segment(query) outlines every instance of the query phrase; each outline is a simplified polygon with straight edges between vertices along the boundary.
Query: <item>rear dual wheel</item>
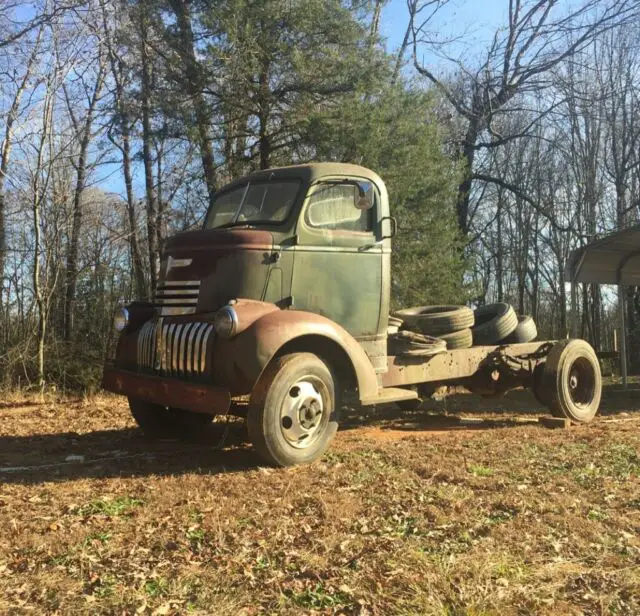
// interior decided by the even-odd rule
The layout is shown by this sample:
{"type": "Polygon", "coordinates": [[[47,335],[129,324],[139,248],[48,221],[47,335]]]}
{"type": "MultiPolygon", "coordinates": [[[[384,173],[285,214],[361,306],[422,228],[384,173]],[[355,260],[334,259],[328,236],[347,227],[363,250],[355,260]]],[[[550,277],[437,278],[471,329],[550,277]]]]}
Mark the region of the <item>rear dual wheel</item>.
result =
{"type": "Polygon", "coordinates": [[[313,353],[293,353],[275,359],[264,371],[252,393],[247,415],[247,425],[249,436],[257,452],[267,463],[282,467],[311,462],[319,458],[327,449],[337,430],[337,390],[335,378],[329,366],[313,353]]]}
{"type": "Polygon", "coordinates": [[[599,362],[593,348],[584,340],[571,339],[556,343],[547,356],[536,397],[547,404],[554,416],[567,418],[576,423],[586,423],[591,421],[597,413],[600,405],[602,389],[602,380],[599,362]]]}

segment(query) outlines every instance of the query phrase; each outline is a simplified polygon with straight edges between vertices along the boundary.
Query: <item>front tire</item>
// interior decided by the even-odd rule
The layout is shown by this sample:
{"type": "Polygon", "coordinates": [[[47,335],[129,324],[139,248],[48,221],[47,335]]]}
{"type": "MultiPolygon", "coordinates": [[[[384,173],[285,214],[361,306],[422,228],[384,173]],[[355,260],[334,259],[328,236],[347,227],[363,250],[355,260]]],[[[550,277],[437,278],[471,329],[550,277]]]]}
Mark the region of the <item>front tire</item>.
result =
{"type": "Polygon", "coordinates": [[[145,435],[152,438],[187,438],[195,436],[204,428],[212,422],[214,415],[199,413],[167,407],[135,398],[129,397],[128,400],[132,416],[145,435]]]}
{"type": "Polygon", "coordinates": [[[282,467],[312,462],[321,457],[329,446],[337,430],[337,411],[338,407],[336,380],[329,366],[313,353],[292,353],[273,360],[262,374],[252,393],[247,416],[247,425],[249,436],[258,454],[269,464],[282,467]]]}

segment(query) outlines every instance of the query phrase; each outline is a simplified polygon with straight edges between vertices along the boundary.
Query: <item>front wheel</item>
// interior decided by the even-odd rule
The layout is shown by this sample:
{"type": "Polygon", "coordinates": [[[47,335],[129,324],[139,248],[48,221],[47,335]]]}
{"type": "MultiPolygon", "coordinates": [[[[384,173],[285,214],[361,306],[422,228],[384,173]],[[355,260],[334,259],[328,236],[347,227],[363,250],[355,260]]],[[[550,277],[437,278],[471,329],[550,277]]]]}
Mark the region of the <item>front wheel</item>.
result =
{"type": "Polygon", "coordinates": [[[321,457],[328,447],[337,430],[336,410],[338,406],[335,379],[331,370],[320,358],[310,353],[293,353],[275,359],[265,370],[252,393],[247,415],[247,425],[249,436],[257,452],[267,463],[282,467],[311,462],[321,457]]]}
{"type": "Polygon", "coordinates": [[[135,398],[128,397],[131,414],[146,436],[154,438],[188,438],[196,435],[204,428],[212,422],[214,415],[200,413],[167,407],[135,398]]]}
{"type": "Polygon", "coordinates": [[[583,423],[590,422],[596,414],[599,408],[602,390],[602,379],[598,359],[592,347],[585,340],[571,339],[556,343],[552,348],[547,357],[544,369],[543,380],[544,394],[549,403],[550,410],[554,416],[565,417],[577,423],[583,423]]]}

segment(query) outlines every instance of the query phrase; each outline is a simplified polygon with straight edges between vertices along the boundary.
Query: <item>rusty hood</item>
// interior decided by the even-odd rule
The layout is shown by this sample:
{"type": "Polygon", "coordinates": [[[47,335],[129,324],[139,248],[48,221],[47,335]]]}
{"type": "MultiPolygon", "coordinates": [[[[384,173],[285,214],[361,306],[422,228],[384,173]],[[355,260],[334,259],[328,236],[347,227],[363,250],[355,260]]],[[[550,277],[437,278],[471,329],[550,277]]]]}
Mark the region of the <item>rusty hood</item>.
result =
{"type": "Polygon", "coordinates": [[[263,299],[269,275],[273,245],[272,233],[263,229],[234,228],[230,229],[212,229],[184,232],[169,238],[165,243],[157,294],[154,303],[167,314],[203,313],[216,310],[233,298],[263,299]]]}

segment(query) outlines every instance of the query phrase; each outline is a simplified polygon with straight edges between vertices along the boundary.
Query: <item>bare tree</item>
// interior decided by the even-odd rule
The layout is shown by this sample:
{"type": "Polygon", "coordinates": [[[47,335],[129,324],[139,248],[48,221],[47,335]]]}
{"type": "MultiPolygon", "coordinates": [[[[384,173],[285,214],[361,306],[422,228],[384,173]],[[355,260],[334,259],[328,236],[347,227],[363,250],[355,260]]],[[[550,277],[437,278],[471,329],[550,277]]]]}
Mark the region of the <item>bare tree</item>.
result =
{"type": "Polygon", "coordinates": [[[76,177],[73,191],[72,224],[66,261],[65,282],[66,295],[64,324],[64,340],[71,341],[73,333],[78,273],[78,249],[82,227],[84,203],[83,199],[88,174],[93,167],[88,159],[90,143],[95,133],[94,120],[105,80],[106,70],[106,60],[102,41],[88,37],[85,44],[96,44],[95,55],[89,60],[84,62],[84,67],[76,79],[78,100],[70,90],[70,85],[66,82],[61,83],[68,114],[71,122],[74,143],[72,161],[76,177]]]}
{"type": "Polygon", "coordinates": [[[468,171],[458,189],[457,215],[461,232],[466,235],[470,229],[470,195],[473,180],[490,181],[488,177],[474,175],[477,150],[490,147],[498,147],[514,135],[502,134],[500,126],[500,115],[510,110],[509,104],[520,94],[541,89],[547,85],[549,72],[560,63],[586,47],[600,35],[638,16],[640,8],[635,0],[583,0],[579,6],[560,13],[565,4],[559,0],[509,0],[507,24],[496,31],[481,63],[467,63],[448,54],[446,43],[438,44],[429,30],[430,20],[413,22],[413,46],[414,64],[418,72],[435,85],[446,97],[455,112],[464,118],[466,126],[459,144],[459,152],[466,163],[468,171]],[[419,60],[419,51],[423,45],[444,57],[457,70],[457,79],[452,83],[419,60]],[[493,135],[493,140],[482,139],[484,133],[493,135]]]}
{"type": "Polygon", "coordinates": [[[53,148],[52,132],[54,107],[55,85],[55,75],[49,77],[46,81],[46,90],[42,107],[42,123],[39,135],[35,145],[36,158],[34,166],[31,170],[31,191],[34,241],[32,274],[33,290],[37,307],[37,384],[42,393],[45,383],[44,363],[45,359],[45,347],[50,300],[49,290],[55,283],[51,284],[47,279],[47,266],[43,267],[43,260],[49,260],[44,248],[42,221],[42,211],[47,195],[49,181],[51,177],[51,168],[53,148]]]}
{"type": "Polygon", "coordinates": [[[137,200],[134,193],[133,182],[132,139],[136,118],[127,91],[131,84],[132,69],[128,64],[129,55],[125,46],[119,46],[116,32],[128,25],[125,16],[106,0],[101,3],[103,40],[106,47],[112,81],[113,117],[107,128],[107,138],[121,152],[123,177],[126,196],[127,218],[129,229],[129,244],[134,276],[136,296],[140,298],[149,298],[149,292],[145,276],[145,268],[139,239],[137,213],[137,200]]]}
{"type": "Polygon", "coordinates": [[[19,117],[23,97],[31,79],[39,52],[43,32],[41,27],[33,43],[25,66],[22,72],[13,74],[12,78],[15,88],[5,121],[3,140],[0,145],[0,306],[3,298],[2,285],[4,277],[6,253],[5,208],[5,184],[10,165],[15,127],[19,117]]]}
{"type": "Polygon", "coordinates": [[[39,0],[35,3],[24,0],[5,0],[0,7],[0,27],[3,33],[0,39],[0,48],[6,47],[22,39],[30,33],[50,24],[59,16],[71,10],[82,6],[87,0],[39,0]],[[14,16],[20,11],[29,14],[35,11],[35,15],[24,20],[18,19],[14,16]]]}

